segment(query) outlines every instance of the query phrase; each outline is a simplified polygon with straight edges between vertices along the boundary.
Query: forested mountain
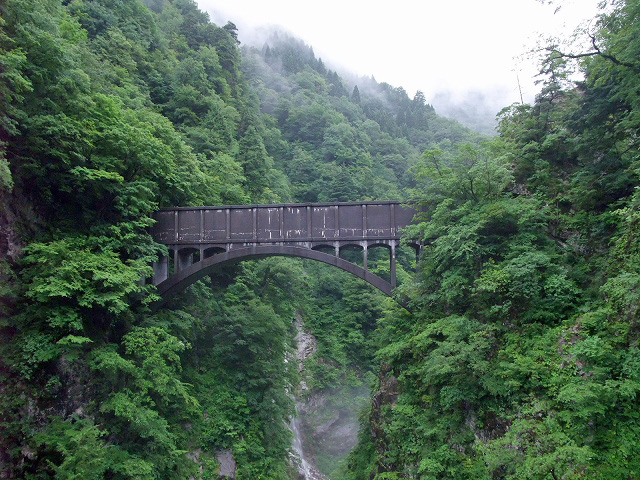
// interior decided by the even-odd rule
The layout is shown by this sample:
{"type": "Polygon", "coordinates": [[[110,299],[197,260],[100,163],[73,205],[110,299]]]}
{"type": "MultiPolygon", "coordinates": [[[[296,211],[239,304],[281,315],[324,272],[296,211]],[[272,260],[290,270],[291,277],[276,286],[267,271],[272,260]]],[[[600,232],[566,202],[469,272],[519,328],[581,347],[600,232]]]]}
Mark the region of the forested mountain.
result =
{"type": "Polygon", "coordinates": [[[4,478],[186,478],[199,472],[211,479],[217,470],[215,451],[232,448],[239,478],[282,478],[288,475],[291,435],[286,425],[293,408],[288,392],[297,384],[298,372],[284,361],[293,350],[294,310],[305,314],[308,327],[318,335],[318,356],[308,365],[310,385],[321,390],[350,373],[353,382],[363,382],[361,372],[374,368],[367,342],[381,309],[381,298],[359,283],[316,266],[280,260],[247,263],[195,285],[170,307],[152,315],[147,305],[154,299],[154,287],[139,284],[139,278],[150,275],[150,263],[164,249],[148,236],[152,212],[161,206],[402,197],[402,187],[411,184],[408,167],[417,163],[429,129],[424,117],[442,125],[439,135],[473,136],[455,124],[438,119],[419,96],[412,102],[403,91],[386,86],[388,104],[350,97],[335,72],[326,72],[305,46],[291,39],[273,44],[272,52],[241,51],[233,24],[217,27],[189,0],[141,3],[137,0],[91,1],[11,0],[2,4],[1,169],[2,324],[1,469],[4,478]],[[370,120],[358,102],[371,103],[370,120]]]}
{"type": "MultiPolygon", "coordinates": [[[[259,48],[240,46],[235,25],[215,26],[192,0],[5,0],[0,7],[0,478],[159,479],[218,478],[218,452],[233,452],[239,479],[297,479],[288,421],[293,412],[292,394],[302,378],[309,389],[300,395],[374,385],[356,447],[332,479],[636,478],[640,473],[638,312],[640,283],[638,113],[640,2],[618,0],[598,18],[591,50],[570,54],[551,44],[542,68],[545,81],[534,105],[513,105],[500,112],[498,138],[486,139],[436,114],[420,91],[412,98],[401,88],[369,81],[349,86],[301,41],[278,33],[259,48]],[[398,199],[424,206],[424,214],[408,233],[426,244],[414,276],[409,257],[401,258],[401,293],[409,298],[411,313],[355,279],[316,264],[281,258],[246,262],[198,282],[154,314],[148,306],[158,297],[154,287],[139,280],[151,274],[150,263],[167,250],[150,239],[151,213],[164,206],[358,200],[398,199]],[[317,349],[300,372],[293,359],[297,317],[317,340],[317,349]],[[584,71],[585,81],[570,82],[572,64],[584,71]]],[[[371,270],[385,276],[386,262],[370,256],[371,270]]]]}
{"type": "Polygon", "coordinates": [[[377,358],[381,366],[377,394],[357,451],[352,456],[352,478],[503,478],[512,479],[637,478],[640,473],[638,409],[639,380],[638,315],[640,277],[638,107],[640,2],[632,0],[612,2],[597,20],[590,42],[582,52],[563,51],[560,45],[549,44],[541,71],[544,82],[534,105],[512,105],[499,114],[499,137],[484,155],[465,147],[453,154],[429,148],[415,169],[417,184],[412,197],[426,207],[426,215],[414,231],[427,243],[415,283],[407,291],[413,300],[413,314],[390,312],[380,323],[377,358]],[[585,81],[569,81],[576,66],[584,73],[585,81]]]}

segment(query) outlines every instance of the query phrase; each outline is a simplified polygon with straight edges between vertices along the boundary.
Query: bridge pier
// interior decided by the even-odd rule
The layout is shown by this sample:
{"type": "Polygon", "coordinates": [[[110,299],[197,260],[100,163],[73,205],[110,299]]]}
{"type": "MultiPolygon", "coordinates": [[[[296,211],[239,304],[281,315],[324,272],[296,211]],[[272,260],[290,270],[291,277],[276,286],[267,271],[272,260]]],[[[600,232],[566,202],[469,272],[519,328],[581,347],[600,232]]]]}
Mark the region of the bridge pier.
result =
{"type": "Polygon", "coordinates": [[[152,266],[153,270],[152,281],[153,285],[157,285],[166,280],[167,280],[169,271],[168,264],[168,257],[164,256],[157,261],[153,262],[152,266]]]}
{"type": "Polygon", "coordinates": [[[390,281],[392,289],[396,288],[397,284],[396,279],[396,250],[395,252],[396,247],[394,242],[391,242],[390,249],[390,281]]]}
{"type": "Polygon", "coordinates": [[[367,242],[363,242],[362,246],[363,248],[363,267],[366,272],[368,272],[368,246],[367,242]]]}
{"type": "Polygon", "coordinates": [[[189,250],[180,250],[176,249],[174,256],[174,261],[175,269],[176,273],[192,265],[193,263],[193,252],[189,250]]]}

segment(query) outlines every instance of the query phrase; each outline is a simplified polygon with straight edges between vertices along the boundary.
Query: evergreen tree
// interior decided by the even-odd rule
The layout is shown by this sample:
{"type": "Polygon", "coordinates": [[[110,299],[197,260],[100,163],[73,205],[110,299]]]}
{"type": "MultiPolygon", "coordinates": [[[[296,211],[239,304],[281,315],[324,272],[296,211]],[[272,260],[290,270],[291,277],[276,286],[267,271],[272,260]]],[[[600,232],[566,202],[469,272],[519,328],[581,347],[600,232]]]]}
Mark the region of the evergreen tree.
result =
{"type": "Polygon", "coordinates": [[[354,103],[359,104],[361,103],[360,95],[358,87],[357,88],[357,84],[354,88],[352,92],[351,99],[354,103]]]}

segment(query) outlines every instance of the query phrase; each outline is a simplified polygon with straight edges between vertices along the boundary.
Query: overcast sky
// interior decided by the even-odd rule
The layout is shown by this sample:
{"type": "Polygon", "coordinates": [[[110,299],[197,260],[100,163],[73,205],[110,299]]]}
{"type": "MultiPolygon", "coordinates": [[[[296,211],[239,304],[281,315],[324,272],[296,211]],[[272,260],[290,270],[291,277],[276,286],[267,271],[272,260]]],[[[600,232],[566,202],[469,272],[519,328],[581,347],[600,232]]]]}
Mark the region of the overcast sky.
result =
{"type": "Polygon", "coordinates": [[[325,0],[318,2],[295,0],[197,0],[201,9],[207,11],[216,25],[223,25],[229,20],[238,25],[240,41],[251,44],[251,38],[261,25],[280,26],[306,42],[327,65],[340,66],[358,75],[375,77],[377,81],[404,87],[411,97],[417,89],[423,91],[428,101],[441,91],[451,90],[457,95],[472,91],[501,93],[503,107],[519,99],[516,71],[518,71],[525,99],[530,101],[536,92],[532,77],[535,73],[535,62],[530,58],[515,60],[532,46],[540,32],[571,32],[580,20],[593,17],[597,0],[564,0],[560,10],[554,13],[558,4],[548,6],[534,0],[401,0],[378,2],[359,0],[325,0]]]}

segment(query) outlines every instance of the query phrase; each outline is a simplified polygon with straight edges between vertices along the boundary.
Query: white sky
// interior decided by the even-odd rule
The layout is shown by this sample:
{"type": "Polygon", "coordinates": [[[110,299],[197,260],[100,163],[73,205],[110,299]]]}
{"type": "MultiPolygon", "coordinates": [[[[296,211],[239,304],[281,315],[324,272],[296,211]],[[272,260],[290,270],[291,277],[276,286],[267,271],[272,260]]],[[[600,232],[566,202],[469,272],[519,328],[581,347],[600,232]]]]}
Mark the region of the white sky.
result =
{"type": "Polygon", "coordinates": [[[356,0],[325,0],[318,2],[295,0],[197,0],[201,9],[207,11],[216,25],[224,25],[229,19],[237,25],[241,42],[248,44],[259,26],[277,25],[292,33],[314,48],[315,54],[331,67],[340,66],[360,76],[374,76],[378,82],[386,82],[396,87],[403,86],[412,98],[416,90],[422,90],[428,101],[439,91],[451,91],[458,96],[471,91],[501,93],[500,105],[505,106],[519,99],[516,73],[517,69],[526,102],[532,99],[538,89],[532,85],[536,67],[534,59],[517,60],[535,41],[540,32],[565,33],[569,35],[581,20],[593,17],[598,0],[563,0],[561,9],[555,14],[556,5],[543,5],[535,0],[398,0],[388,2],[356,0]]]}

